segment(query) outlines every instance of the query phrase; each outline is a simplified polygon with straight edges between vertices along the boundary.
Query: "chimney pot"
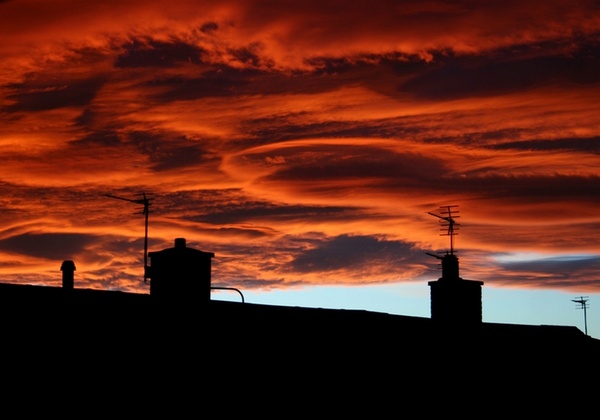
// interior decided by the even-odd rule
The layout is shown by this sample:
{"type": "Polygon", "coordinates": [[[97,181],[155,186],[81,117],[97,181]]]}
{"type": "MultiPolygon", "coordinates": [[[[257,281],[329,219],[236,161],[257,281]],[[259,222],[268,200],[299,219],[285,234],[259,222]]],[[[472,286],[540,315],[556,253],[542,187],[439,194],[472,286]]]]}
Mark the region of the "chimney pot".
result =
{"type": "Polygon", "coordinates": [[[75,271],[76,269],[74,262],[71,260],[66,260],[62,262],[61,267],[61,271],[75,271]]]}
{"type": "Polygon", "coordinates": [[[62,277],[62,285],[63,289],[70,290],[74,289],[74,272],[76,269],[74,262],[71,260],[64,260],[61,266],[61,271],[63,272],[62,277]]]}

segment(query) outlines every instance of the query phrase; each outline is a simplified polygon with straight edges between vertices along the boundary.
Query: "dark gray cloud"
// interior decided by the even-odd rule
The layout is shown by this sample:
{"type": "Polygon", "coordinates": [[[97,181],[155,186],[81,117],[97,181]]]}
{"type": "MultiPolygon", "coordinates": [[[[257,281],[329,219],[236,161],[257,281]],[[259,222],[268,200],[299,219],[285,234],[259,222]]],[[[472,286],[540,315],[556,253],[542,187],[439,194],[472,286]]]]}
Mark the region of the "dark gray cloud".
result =
{"type": "Polygon", "coordinates": [[[210,70],[206,72],[200,77],[193,78],[185,77],[170,77],[162,78],[146,83],[147,86],[161,88],[161,92],[151,95],[152,99],[163,102],[194,100],[203,98],[214,97],[231,97],[236,96],[246,90],[251,76],[236,69],[225,69],[225,72],[210,70]]]}
{"type": "Polygon", "coordinates": [[[311,206],[276,204],[265,202],[259,202],[250,200],[237,206],[227,206],[223,208],[217,209],[210,213],[197,216],[189,219],[216,224],[241,223],[252,221],[268,220],[277,221],[285,221],[304,220],[314,222],[318,221],[320,222],[329,220],[333,221],[352,220],[352,219],[359,220],[365,217],[359,209],[350,207],[334,206],[311,206]]]}
{"type": "MultiPolygon", "coordinates": [[[[198,64],[198,76],[180,76],[158,74],[151,80],[143,83],[148,87],[161,88],[159,92],[152,95],[153,99],[161,101],[182,100],[193,100],[206,97],[224,97],[242,95],[272,95],[302,93],[313,94],[333,91],[349,84],[360,84],[389,95],[395,94],[389,90],[390,78],[398,78],[397,86],[409,76],[429,69],[421,58],[414,56],[407,57],[401,54],[373,55],[369,54],[352,58],[322,57],[306,60],[311,68],[303,71],[283,72],[271,68],[272,64],[264,62],[255,46],[226,51],[232,58],[231,62],[217,64],[203,62],[204,50],[176,41],[170,43],[149,40],[133,42],[134,48],[128,45],[124,48],[132,51],[126,53],[126,62],[133,67],[146,67],[159,66],[174,67],[184,64],[198,64]],[[184,58],[192,54],[199,58],[194,61],[188,61],[184,58]],[[385,83],[380,82],[384,78],[385,83]]],[[[122,67],[123,55],[117,61],[117,67],[122,67]]]]}
{"type": "Polygon", "coordinates": [[[570,256],[561,258],[559,257],[537,259],[533,260],[523,261],[504,262],[498,264],[502,269],[510,271],[543,273],[547,275],[552,274],[564,278],[571,276],[577,276],[575,273],[579,271],[590,269],[595,271],[600,268],[600,257],[596,256],[570,256]]]}
{"type": "MultiPolygon", "coordinates": [[[[467,191],[480,197],[493,197],[498,199],[519,200],[526,199],[530,204],[537,203],[555,203],[557,200],[574,204],[578,202],[592,204],[600,204],[600,176],[537,175],[524,175],[516,176],[507,174],[506,176],[499,175],[487,175],[478,177],[476,171],[471,176],[450,178],[442,181],[440,186],[449,193],[458,193],[462,191],[467,191]]],[[[501,172],[500,168],[495,172],[501,172]]]]}
{"type": "MultiPolygon", "coordinates": [[[[591,274],[600,270],[600,257],[592,255],[571,256],[544,258],[519,261],[502,262],[498,263],[499,268],[497,280],[505,284],[520,284],[527,283],[547,288],[568,288],[578,283],[582,277],[587,277],[591,274]]],[[[588,287],[600,286],[600,279],[596,280],[591,280],[587,283],[588,287]]]]}
{"type": "Polygon", "coordinates": [[[219,27],[218,23],[214,22],[206,22],[208,23],[204,23],[200,28],[201,33],[205,33],[209,34],[214,32],[218,30],[220,28],[219,27]]]}
{"type": "MultiPolygon", "coordinates": [[[[263,200],[259,200],[240,189],[217,189],[213,190],[198,190],[170,193],[157,197],[153,211],[162,215],[181,214],[181,220],[212,224],[216,226],[221,225],[252,223],[267,224],[271,221],[281,222],[302,221],[313,222],[362,220],[365,216],[365,208],[346,206],[326,206],[289,204],[263,200]]],[[[369,217],[376,218],[377,216],[369,212],[369,217]]]]}
{"type": "Polygon", "coordinates": [[[518,150],[541,151],[553,151],[557,150],[574,151],[579,151],[589,153],[600,153],[600,136],[594,136],[592,137],[575,138],[543,139],[532,139],[526,140],[505,142],[489,146],[492,149],[504,150],[511,149],[518,150]]]}
{"type": "Polygon", "coordinates": [[[257,66],[239,68],[223,64],[215,64],[208,66],[199,67],[198,76],[158,76],[144,85],[154,88],[160,88],[160,92],[150,95],[155,100],[161,101],[184,100],[192,100],[210,97],[233,97],[245,95],[259,95],[263,96],[296,93],[313,94],[332,91],[344,85],[345,79],[338,76],[320,75],[316,72],[308,71],[287,74],[275,71],[264,70],[257,66]]]}
{"type": "MultiPolygon", "coordinates": [[[[525,90],[537,86],[560,83],[593,84],[600,82],[600,58],[596,52],[600,49],[600,44],[585,44],[574,51],[564,51],[567,48],[552,41],[539,44],[521,45],[495,51],[485,56],[469,55],[456,56],[451,53],[436,54],[435,58],[428,68],[401,85],[400,89],[422,97],[442,99],[475,96],[484,96],[525,90]]],[[[563,45],[574,44],[575,40],[565,40],[563,45]]]]}
{"type": "MultiPolygon", "coordinates": [[[[80,148],[95,147],[99,146],[104,147],[114,147],[125,146],[121,135],[117,131],[110,129],[98,129],[85,135],[80,139],[71,140],[70,145],[75,148],[80,148]]],[[[86,113],[84,114],[88,115],[90,114],[86,113]]]]}
{"type": "Polygon", "coordinates": [[[206,146],[200,141],[188,138],[184,136],[167,132],[153,132],[135,131],[127,133],[120,132],[119,130],[107,128],[96,130],[79,139],[69,142],[72,149],[82,152],[94,150],[101,154],[104,148],[112,153],[120,148],[124,154],[135,153],[139,156],[146,156],[152,170],[158,172],[185,168],[205,164],[217,166],[220,161],[220,157],[206,152],[206,146]]]}
{"type": "MultiPolygon", "coordinates": [[[[379,148],[366,146],[351,146],[340,142],[340,146],[315,146],[310,148],[310,152],[304,159],[303,154],[308,151],[303,147],[289,148],[284,152],[290,157],[286,165],[269,175],[269,179],[285,180],[322,181],[353,178],[360,178],[390,180],[405,179],[409,178],[414,180],[423,179],[435,179],[447,172],[444,163],[437,159],[408,151],[404,153],[396,153],[392,151],[385,151],[379,148]],[[318,158],[314,153],[318,151],[318,158]],[[306,170],[309,165],[311,170],[306,170]]],[[[251,156],[256,159],[262,159],[261,154],[251,156]]]]}
{"type": "Polygon", "coordinates": [[[0,240],[0,249],[10,252],[14,252],[35,257],[42,258],[60,260],[71,259],[76,255],[80,254],[86,246],[95,242],[97,238],[93,235],[89,235],[76,233],[49,233],[43,234],[27,233],[0,240]]]}
{"type": "Polygon", "coordinates": [[[216,164],[220,161],[219,157],[210,155],[206,152],[205,147],[201,142],[179,135],[173,135],[169,133],[156,133],[140,132],[136,131],[128,134],[127,140],[139,153],[147,156],[151,165],[151,169],[158,172],[204,164],[216,164]]]}
{"type": "Polygon", "coordinates": [[[152,163],[151,169],[159,172],[162,171],[176,169],[181,169],[195,165],[205,163],[209,160],[213,160],[215,158],[207,158],[202,147],[197,144],[179,145],[171,145],[170,147],[153,150],[147,152],[152,163]]]}
{"type": "Polygon", "coordinates": [[[180,42],[164,42],[149,38],[135,39],[121,46],[125,51],[118,56],[114,64],[116,68],[160,67],[172,67],[184,63],[190,63],[197,64],[201,62],[201,58],[204,52],[202,48],[180,42]]]}
{"type": "Polygon", "coordinates": [[[89,104],[93,99],[105,81],[105,77],[94,77],[79,80],[72,78],[61,77],[60,75],[55,79],[49,80],[45,78],[41,80],[34,79],[20,83],[14,83],[7,86],[9,93],[6,97],[15,102],[4,109],[9,112],[38,111],[42,111],[66,107],[79,106],[84,106],[89,104]]]}
{"type": "Polygon", "coordinates": [[[375,266],[382,264],[388,267],[396,263],[399,270],[406,264],[415,262],[424,263],[426,259],[425,253],[414,248],[414,244],[398,241],[391,241],[372,236],[361,236],[341,235],[332,239],[320,241],[315,247],[299,253],[287,267],[293,271],[304,273],[314,273],[339,270],[351,270],[361,267],[375,266]]]}
{"type": "Polygon", "coordinates": [[[300,138],[340,138],[340,139],[358,137],[394,138],[411,138],[415,133],[424,130],[414,126],[406,126],[406,122],[396,118],[364,121],[360,120],[352,121],[309,122],[302,124],[298,124],[294,120],[297,115],[289,115],[285,116],[276,116],[251,120],[244,123],[244,128],[254,137],[238,141],[241,143],[254,145],[269,144],[300,138]]]}

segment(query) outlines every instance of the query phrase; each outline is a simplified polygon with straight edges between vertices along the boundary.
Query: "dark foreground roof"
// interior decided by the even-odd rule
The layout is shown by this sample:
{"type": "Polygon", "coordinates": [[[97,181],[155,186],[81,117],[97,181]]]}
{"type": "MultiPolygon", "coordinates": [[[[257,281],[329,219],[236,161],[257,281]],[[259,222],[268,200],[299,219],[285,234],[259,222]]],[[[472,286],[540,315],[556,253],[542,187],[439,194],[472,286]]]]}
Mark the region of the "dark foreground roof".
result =
{"type": "Polygon", "coordinates": [[[395,315],[368,311],[276,306],[211,300],[194,304],[155,302],[150,295],[82,289],[67,290],[52,287],[0,284],[0,315],[2,320],[3,358],[7,364],[16,364],[31,374],[66,378],[83,387],[105,380],[114,386],[125,381],[134,389],[142,389],[160,399],[158,390],[183,378],[193,384],[219,388],[222,393],[263,391],[266,395],[286,389],[296,393],[299,382],[306,384],[304,399],[317,392],[355,392],[361,388],[366,394],[375,389],[386,391],[392,386],[399,390],[431,394],[452,392],[463,386],[468,393],[488,391],[507,383],[512,393],[544,388],[554,390],[579,386],[575,377],[564,379],[580,369],[597,376],[600,341],[587,336],[575,327],[484,323],[469,326],[445,325],[427,318],[395,315]]]}

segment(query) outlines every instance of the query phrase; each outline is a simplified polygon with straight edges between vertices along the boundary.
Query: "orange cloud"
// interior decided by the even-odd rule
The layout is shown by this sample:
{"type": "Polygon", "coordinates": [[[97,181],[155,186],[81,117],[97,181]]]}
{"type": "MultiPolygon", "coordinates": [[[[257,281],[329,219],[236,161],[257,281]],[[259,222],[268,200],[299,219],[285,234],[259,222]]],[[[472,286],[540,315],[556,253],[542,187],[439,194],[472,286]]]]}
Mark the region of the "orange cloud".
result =
{"type": "Polygon", "coordinates": [[[58,282],[57,259],[74,257],[82,281],[89,286],[146,290],[140,283],[143,221],[137,208],[105,198],[107,193],[131,197],[146,191],[155,198],[150,217],[151,249],[170,247],[174,237],[186,237],[191,244],[220,255],[215,262],[215,280],[250,287],[286,287],[314,283],[368,283],[419,280],[437,275],[427,251],[443,252],[448,243],[428,213],[447,203],[461,206],[464,224],[459,237],[462,266],[470,277],[510,285],[598,288],[595,232],[598,225],[599,64],[597,56],[600,15],[595,1],[502,2],[380,1],[350,5],[346,2],[212,1],[63,1],[14,0],[0,3],[0,107],[0,186],[0,275],[11,281],[58,282]],[[542,256],[525,264],[500,257],[534,252],[542,256]],[[571,270],[570,278],[547,269],[542,263],[571,270]],[[586,258],[568,259],[573,254],[585,253],[586,258]]]}

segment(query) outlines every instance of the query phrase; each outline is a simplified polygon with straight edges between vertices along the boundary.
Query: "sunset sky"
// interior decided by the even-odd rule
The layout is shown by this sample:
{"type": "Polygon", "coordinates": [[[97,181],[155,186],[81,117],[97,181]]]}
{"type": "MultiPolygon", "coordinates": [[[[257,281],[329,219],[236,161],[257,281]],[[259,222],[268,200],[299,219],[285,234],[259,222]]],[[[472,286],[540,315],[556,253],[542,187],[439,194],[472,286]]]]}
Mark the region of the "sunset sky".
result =
{"type": "Polygon", "coordinates": [[[583,330],[583,314],[570,299],[589,296],[588,331],[600,339],[600,3],[596,0],[497,1],[311,0],[296,1],[0,0],[0,279],[5,282],[60,285],[62,260],[73,260],[77,266],[75,286],[146,293],[150,290],[143,280],[144,219],[141,205],[107,197],[150,198],[149,251],[171,247],[175,238],[184,237],[190,247],[213,253],[212,285],[239,288],[250,302],[374,310],[429,317],[429,282],[440,277],[439,260],[426,253],[443,255],[450,245],[436,216],[442,206],[455,205],[460,226],[454,241],[462,278],[483,281],[483,321],[574,325],[583,330]]]}

